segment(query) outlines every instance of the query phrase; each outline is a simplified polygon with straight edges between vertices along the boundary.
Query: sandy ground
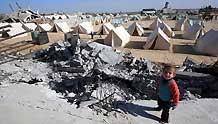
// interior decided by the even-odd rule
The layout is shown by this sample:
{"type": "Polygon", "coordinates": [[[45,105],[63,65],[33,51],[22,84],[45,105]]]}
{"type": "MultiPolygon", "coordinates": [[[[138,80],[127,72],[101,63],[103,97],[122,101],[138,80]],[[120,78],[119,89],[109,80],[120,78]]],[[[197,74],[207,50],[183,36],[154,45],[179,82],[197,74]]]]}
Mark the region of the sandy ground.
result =
{"type": "MultiPolygon", "coordinates": [[[[151,107],[152,108],[156,106],[156,101],[150,100],[135,101],[132,103],[128,103],[124,104],[123,109],[121,106],[120,110],[125,110],[125,113],[122,111],[120,113],[112,114],[108,116],[104,116],[95,112],[91,110],[85,105],[77,109],[76,109],[74,105],[71,105],[64,100],[60,98],[61,96],[53,91],[41,85],[17,84],[11,84],[9,85],[0,85],[0,114],[1,112],[0,121],[1,124],[66,124],[105,124],[146,124],[144,123],[153,124],[158,124],[158,122],[161,112],[156,111],[152,111],[151,107]]],[[[174,110],[170,112],[170,124],[185,124],[183,123],[192,124],[218,124],[218,106],[217,108],[218,100],[216,99],[200,99],[196,101],[181,101],[178,107],[174,110]]]]}

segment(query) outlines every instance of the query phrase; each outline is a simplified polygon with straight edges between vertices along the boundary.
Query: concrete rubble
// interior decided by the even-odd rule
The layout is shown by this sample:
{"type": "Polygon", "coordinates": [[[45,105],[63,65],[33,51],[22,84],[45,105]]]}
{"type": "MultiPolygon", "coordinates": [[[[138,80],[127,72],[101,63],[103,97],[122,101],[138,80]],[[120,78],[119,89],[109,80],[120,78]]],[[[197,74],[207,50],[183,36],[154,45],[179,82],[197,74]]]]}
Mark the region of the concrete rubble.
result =
{"type": "MultiPolygon", "coordinates": [[[[76,104],[78,108],[82,105],[87,105],[98,113],[108,114],[108,112],[115,111],[118,106],[120,101],[128,101],[140,99],[157,99],[156,88],[156,80],[160,77],[161,71],[160,66],[152,63],[147,60],[131,56],[131,54],[119,52],[108,46],[93,42],[87,42],[79,40],[76,42],[59,42],[54,44],[48,49],[42,50],[34,54],[32,59],[17,60],[6,63],[0,65],[0,72],[1,85],[9,83],[15,83],[24,82],[30,84],[39,84],[48,85],[53,90],[54,90],[62,96],[61,98],[65,99],[70,103],[76,104]]],[[[183,71],[178,71],[176,79],[181,93],[181,99],[194,100],[203,97],[213,97],[217,98],[218,87],[217,77],[209,74],[204,74],[190,71],[195,63],[191,59],[187,59],[184,63],[183,71]]]]}
{"type": "Polygon", "coordinates": [[[111,47],[96,43],[90,42],[78,41],[77,46],[72,45],[72,46],[68,43],[58,43],[54,45],[49,49],[42,52],[36,54],[35,58],[39,59],[46,62],[50,62],[52,66],[55,73],[51,74],[50,81],[49,83],[52,89],[63,94],[68,101],[79,105],[81,102],[93,100],[95,101],[102,100],[111,101],[107,104],[112,104],[114,100],[121,100],[146,99],[155,99],[156,95],[156,86],[155,81],[160,71],[154,71],[156,66],[150,62],[143,59],[137,59],[128,54],[124,53],[115,52],[111,47]],[[108,100],[112,98],[112,101],[108,100]]]}
{"type": "MultiPolygon", "coordinates": [[[[181,85],[192,93],[202,97],[218,98],[218,79],[217,74],[218,74],[216,70],[218,69],[217,66],[217,61],[215,64],[211,65],[207,65],[203,63],[198,63],[194,60],[190,58],[186,58],[186,59],[183,64],[183,71],[178,71],[176,76],[177,80],[181,80],[181,85]]],[[[177,81],[178,84],[179,81],[177,81]]]]}

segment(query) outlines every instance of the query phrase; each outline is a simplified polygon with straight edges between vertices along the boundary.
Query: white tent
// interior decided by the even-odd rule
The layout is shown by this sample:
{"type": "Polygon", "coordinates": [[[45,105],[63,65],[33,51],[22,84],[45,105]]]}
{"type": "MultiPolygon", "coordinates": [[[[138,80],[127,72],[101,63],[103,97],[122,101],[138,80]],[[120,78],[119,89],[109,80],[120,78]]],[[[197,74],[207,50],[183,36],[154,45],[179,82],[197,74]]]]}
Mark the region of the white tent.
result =
{"type": "Polygon", "coordinates": [[[60,15],[60,18],[63,19],[67,19],[67,16],[65,15],[60,15]]]}
{"type": "Polygon", "coordinates": [[[196,41],[196,50],[201,53],[207,54],[215,56],[218,56],[218,29],[216,30],[212,29],[206,33],[200,38],[196,41]]]}
{"type": "Polygon", "coordinates": [[[193,40],[195,40],[199,38],[204,35],[205,32],[202,26],[196,23],[197,24],[192,25],[189,29],[190,30],[188,30],[183,34],[183,38],[193,40]]]}
{"type": "Polygon", "coordinates": [[[157,28],[151,33],[153,34],[150,34],[145,45],[144,44],[144,49],[154,49],[165,50],[169,50],[170,46],[170,40],[169,42],[170,38],[159,28],[157,28]]]}
{"type": "Polygon", "coordinates": [[[89,33],[94,32],[94,30],[93,26],[91,22],[83,22],[79,24],[75,29],[76,32],[83,34],[91,34],[89,33]]]}
{"type": "Polygon", "coordinates": [[[188,18],[184,18],[179,20],[178,20],[175,25],[175,30],[178,31],[187,31],[190,27],[190,23],[188,18]]]}
{"type": "Polygon", "coordinates": [[[106,17],[102,17],[102,23],[104,23],[108,22],[107,18],[106,17]]]}
{"type": "Polygon", "coordinates": [[[96,16],[94,19],[94,24],[97,25],[101,24],[102,22],[102,17],[100,16],[96,16]]]}
{"type": "Polygon", "coordinates": [[[27,31],[23,28],[21,23],[11,23],[8,25],[12,25],[10,26],[12,27],[4,28],[4,30],[11,30],[7,32],[7,34],[9,37],[13,36],[19,35],[19,36],[17,37],[22,37],[27,35],[27,33],[25,33],[27,31]],[[23,35],[20,35],[19,34],[21,34],[23,35]],[[24,33],[24,34],[22,34],[22,33],[24,33]]]}
{"type": "Polygon", "coordinates": [[[26,30],[30,30],[35,31],[37,27],[38,26],[34,23],[25,23],[24,25],[23,23],[23,28],[26,30]]]}
{"type": "Polygon", "coordinates": [[[163,31],[168,37],[174,37],[175,35],[175,34],[172,30],[170,26],[169,26],[164,22],[163,21],[160,27],[163,31]]]}
{"type": "Polygon", "coordinates": [[[9,23],[0,23],[0,27],[3,27],[9,25],[9,23]]]}
{"type": "Polygon", "coordinates": [[[56,22],[55,24],[57,31],[60,31],[66,33],[72,31],[66,22],[56,22]]]}
{"type": "Polygon", "coordinates": [[[45,32],[43,31],[48,32],[56,30],[54,28],[56,27],[49,25],[51,24],[46,23],[44,24],[38,24],[36,30],[36,31],[45,32]]]}
{"type": "Polygon", "coordinates": [[[121,47],[119,46],[123,47],[130,41],[130,37],[129,33],[125,30],[123,26],[119,26],[121,27],[118,27],[110,31],[110,32],[104,40],[104,44],[114,47],[121,47]]]}
{"type": "Polygon", "coordinates": [[[161,26],[163,22],[163,21],[158,18],[156,18],[152,24],[150,24],[149,28],[152,30],[156,29],[156,28],[161,26]]]}
{"type": "Polygon", "coordinates": [[[132,23],[128,28],[128,33],[133,36],[142,36],[144,33],[144,31],[142,27],[136,22],[132,23]]]}
{"type": "Polygon", "coordinates": [[[115,28],[111,23],[104,23],[99,29],[97,33],[98,34],[106,35],[110,33],[109,32],[113,29],[115,29],[115,28]]]}

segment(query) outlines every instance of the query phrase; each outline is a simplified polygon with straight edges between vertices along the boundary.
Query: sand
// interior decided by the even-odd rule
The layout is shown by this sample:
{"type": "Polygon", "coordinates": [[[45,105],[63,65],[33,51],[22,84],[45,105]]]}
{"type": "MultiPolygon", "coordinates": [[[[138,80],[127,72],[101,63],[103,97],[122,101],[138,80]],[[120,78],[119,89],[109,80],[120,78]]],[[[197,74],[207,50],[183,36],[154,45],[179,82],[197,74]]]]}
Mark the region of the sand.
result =
{"type": "MultiPolygon", "coordinates": [[[[85,105],[77,109],[76,109],[75,105],[68,104],[64,99],[59,98],[62,96],[47,88],[40,85],[36,85],[22,84],[18,84],[0,85],[0,123],[5,124],[70,124],[110,124],[142,124],[146,123],[151,124],[159,124],[158,120],[159,120],[161,112],[151,110],[152,107],[156,107],[156,101],[152,100],[144,100],[134,101],[131,103],[127,103],[120,109],[126,111],[125,113],[122,111],[115,114],[109,114],[109,116],[105,116],[101,114],[98,114],[90,109],[85,105]]],[[[218,122],[217,115],[218,117],[218,106],[217,108],[218,100],[216,99],[200,99],[196,101],[181,101],[176,109],[170,112],[170,124],[185,124],[183,123],[192,124],[217,124],[218,122]]]]}

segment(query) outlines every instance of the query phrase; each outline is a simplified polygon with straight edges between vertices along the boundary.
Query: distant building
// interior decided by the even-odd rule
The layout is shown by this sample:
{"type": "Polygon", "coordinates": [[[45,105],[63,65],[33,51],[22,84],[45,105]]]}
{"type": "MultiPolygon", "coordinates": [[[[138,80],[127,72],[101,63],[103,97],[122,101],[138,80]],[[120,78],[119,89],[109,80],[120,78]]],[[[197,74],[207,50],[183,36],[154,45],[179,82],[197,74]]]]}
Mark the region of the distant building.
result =
{"type": "Polygon", "coordinates": [[[164,7],[162,8],[161,13],[164,15],[170,14],[174,14],[178,12],[174,9],[171,9],[169,6],[169,2],[166,2],[164,7]]]}
{"type": "Polygon", "coordinates": [[[141,14],[142,15],[155,15],[156,14],[156,10],[154,9],[142,9],[141,14]]]}

